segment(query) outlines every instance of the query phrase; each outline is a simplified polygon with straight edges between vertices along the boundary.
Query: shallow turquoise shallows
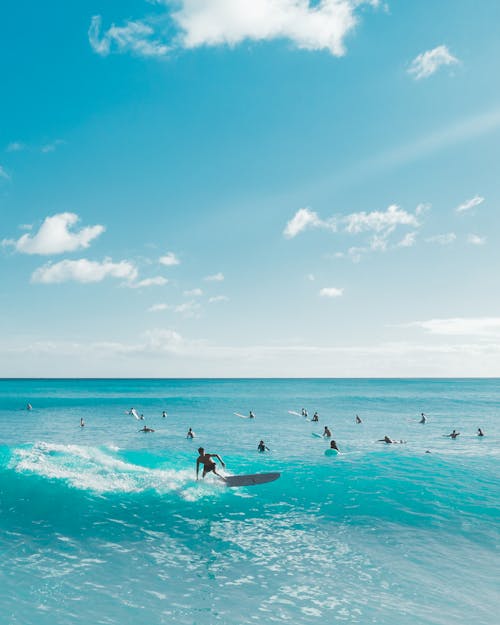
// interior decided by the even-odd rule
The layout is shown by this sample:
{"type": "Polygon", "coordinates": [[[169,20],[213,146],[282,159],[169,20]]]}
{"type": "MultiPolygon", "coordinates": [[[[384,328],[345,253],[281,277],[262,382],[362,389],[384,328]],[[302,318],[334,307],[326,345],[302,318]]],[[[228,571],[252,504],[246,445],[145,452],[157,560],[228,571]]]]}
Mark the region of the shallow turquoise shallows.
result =
{"type": "Polygon", "coordinates": [[[0,617],[2,625],[208,625],[352,623],[386,625],[496,625],[499,621],[500,380],[0,380],[0,540],[1,556],[0,617]],[[228,475],[280,471],[281,478],[268,484],[232,489],[213,476],[197,482],[194,475],[198,446],[222,455],[228,475]],[[342,453],[334,456],[324,455],[330,441],[310,434],[322,433],[326,424],[342,453]],[[405,444],[376,442],[386,435],[405,444]],[[233,413],[248,415],[251,409],[257,418],[246,420],[233,413]],[[454,440],[447,436],[454,428],[462,434],[454,440]],[[189,427],[196,433],[193,441],[185,438],[189,427]],[[261,439],[270,451],[256,451],[261,439]],[[419,423],[421,412],[427,414],[427,423],[419,423]],[[143,421],[128,413],[133,407],[143,421]],[[309,421],[316,410],[320,422],[309,421]],[[145,425],[155,432],[138,432],[145,425]],[[310,418],[299,416],[304,407],[310,418]],[[477,437],[478,426],[486,436],[477,437]]]}

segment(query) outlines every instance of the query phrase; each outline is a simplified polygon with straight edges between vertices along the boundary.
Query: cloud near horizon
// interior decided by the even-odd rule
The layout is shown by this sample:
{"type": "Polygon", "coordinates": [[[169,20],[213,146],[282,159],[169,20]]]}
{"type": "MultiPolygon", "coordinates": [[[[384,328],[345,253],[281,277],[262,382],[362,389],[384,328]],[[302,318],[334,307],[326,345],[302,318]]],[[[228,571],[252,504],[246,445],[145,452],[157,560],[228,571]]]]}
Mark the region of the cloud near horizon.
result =
{"type": "Polygon", "coordinates": [[[86,227],[74,232],[70,229],[81,220],[75,213],[65,212],[45,218],[37,233],[33,235],[27,233],[21,236],[17,241],[10,239],[3,239],[2,246],[13,245],[18,252],[28,254],[46,255],[59,254],[88,248],[91,242],[105,231],[105,227],[101,225],[86,227]]]}
{"type": "Polygon", "coordinates": [[[431,334],[451,336],[477,336],[481,337],[494,336],[500,336],[500,317],[458,318],[431,319],[424,321],[413,322],[402,327],[419,327],[431,334]]]}
{"type": "Polygon", "coordinates": [[[428,77],[434,74],[440,67],[459,63],[459,61],[456,57],[452,55],[446,45],[441,45],[420,54],[411,62],[408,72],[411,75],[417,80],[428,77]]]}
{"type": "Polygon", "coordinates": [[[345,41],[358,24],[358,11],[364,7],[380,7],[380,0],[322,0],[312,3],[307,0],[189,0],[150,0],[154,4],[165,7],[165,13],[128,22],[123,26],[112,25],[106,30],[102,31],[102,19],[99,14],[92,17],[88,33],[90,45],[96,53],[105,56],[113,52],[122,53],[128,52],[145,57],[163,57],[172,49],[192,49],[204,46],[235,46],[245,41],[289,40],[296,48],[308,50],[324,50],[335,56],[340,57],[346,54],[345,41]]]}

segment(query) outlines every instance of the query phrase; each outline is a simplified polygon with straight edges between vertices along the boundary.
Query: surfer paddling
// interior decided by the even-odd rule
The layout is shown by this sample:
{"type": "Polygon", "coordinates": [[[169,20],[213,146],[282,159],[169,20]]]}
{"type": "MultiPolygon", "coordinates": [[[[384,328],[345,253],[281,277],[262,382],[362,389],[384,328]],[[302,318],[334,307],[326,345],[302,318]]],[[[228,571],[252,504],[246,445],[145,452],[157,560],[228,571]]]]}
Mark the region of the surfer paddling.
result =
{"type": "Polygon", "coordinates": [[[260,440],[260,441],[257,448],[259,452],[264,453],[266,450],[269,451],[271,450],[266,446],[264,441],[262,440],[260,440]]]}
{"type": "Polygon", "coordinates": [[[460,432],[458,432],[454,429],[450,434],[444,436],[446,437],[450,437],[452,439],[456,439],[460,434],[460,432]]]}
{"type": "Polygon", "coordinates": [[[220,462],[222,467],[225,467],[225,464],[221,458],[218,454],[209,453],[205,453],[204,448],[200,447],[198,450],[199,456],[196,461],[196,478],[198,481],[199,468],[201,463],[203,466],[203,470],[202,475],[203,479],[207,473],[212,472],[216,475],[221,479],[225,481],[225,478],[219,474],[216,470],[216,465],[212,458],[216,458],[220,462]]]}

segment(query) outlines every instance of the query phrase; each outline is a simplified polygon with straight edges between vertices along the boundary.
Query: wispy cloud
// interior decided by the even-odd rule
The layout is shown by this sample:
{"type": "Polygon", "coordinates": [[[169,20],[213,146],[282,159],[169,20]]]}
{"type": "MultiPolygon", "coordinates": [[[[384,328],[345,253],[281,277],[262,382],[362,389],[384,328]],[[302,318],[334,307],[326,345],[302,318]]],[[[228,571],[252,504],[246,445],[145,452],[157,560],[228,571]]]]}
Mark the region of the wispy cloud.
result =
{"type": "Polygon", "coordinates": [[[223,295],[217,295],[219,296],[214,296],[209,298],[208,301],[210,304],[215,303],[220,303],[229,301],[229,299],[227,296],[223,295]]]}
{"type": "Polygon", "coordinates": [[[60,139],[55,139],[55,140],[45,144],[41,146],[40,151],[43,153],[47,153],[54,152],[60,145],[64,145],[66,143],[64,140],[60,139]]]}
{"type": "Polygon", "coordinates": [[[174,252],[168,252],[167,254],[159,258],[159,263],[165,266],[172,266],[179,265],[180,261],[177,257],[174,252]]]}
{"type": "Polygon", "coordinates": [[[168,310],[172,307],[171,306],[165,303],[158,303],[148,308],[148,312],[159,312],[163,311],[168,310]]]}
{"type": "MultiPolygon", "coordinates": [[[[307,229],[325,229],[354,236],[368,233],[370,236],[365,245],[351,247],[347,253],[337,252],[336,257],[348,257],[355,262],[359,261],[362,255],[370,251],[375,252],[382,252],[389,248],[389,238],[398,227],[406,227],[419,228],[421,224],[416,215],[424,215],[423,205],[419,205],[414,213],[408,212],[395,205],[391,205],[384,211],[362,211],[342,216],[334,217],[327,220],[321,219],[318,214],[307,208],[299,209],[292,219],[287,224],[283,233],[286,238],[293,238],[307,229]]],[[[415,241],[416,231],[408,234],[395,247],[410,247],[415,241]]]]}
{"type": "Polygon", "coordinates": [[[17,141],[13,142],[12,142],[7,145],[6,150],[8,152],[17,152],[22,151],[26,149],[26,145],[24,143],[17,141]]]}
{"type": "Polygon", "coordinates": [[[410,74],[417,80],[428,77],[435,73],[440,67],[457,64],[459,61],[456,57],[452,55],[446,45],[441,45],[420,54],[411,62],[408,72],[410,74]]]}
{"type": "Polygon", "coordinates": [[[198,318],[200,315],[200,311],[201,307],[199,303],[195,301],[190,301],[178,305],[174,307],[174,312],[182,315],[188,318],[198,318]]]}
{"type": "Polygon", "coordinates": [[[482,237],[478,235],[471,233],[467,235],[467,241],[469,244],[474,245],[480,246],[485,244],[486,242],[486,237],[482,237]]]}
{"type": "Polygon", "coordinates": [[[163,286],[168,283],[168,279],[167,279],[162,276],[157,276],[155,277],[143,279],[139,281],[133,282],[128,283],[127,286],[131,288],[145,288],[155,286],[163,286]]]}
{"type": "Polygon", "coordinates": [[[425,240],[426,242],[441,245],[449,245],[456,240],[456,234],[452,232],[446,233],[434,235],[426,238],[425,240]]]}
{"type": "Polygon", "coordinates": [[[219,272],[218,273],[206,276],[203,280],[210,282],[219,282],[224,281],[224,277],[223,273],[219,272]]]}
{"type": "Polygon", "coordinates": [[[123,26],[112,25],[107,31],[101,32],[101,16],[97,15],[92,18],[88,34],[90,43],[95,52],[104,56],[114,52],[129,52],[144,56],[165,56],[171,48],[190,49],[207,46],[235,46],[247,40],[252,41],[289,40],[296,48],[308,50],[324,50],[335,56],[342,56],[346,53],[345,40],[358,24],[358,10],[364,6],[379,7],[380,0],[323,0],[311,3],[307,0],[217,0],[204,1],[194,0],[152,0],[153,4],[165,6],[165,14],[136,21],[129,21],[123,26]]]}
{"type": "Polygon", "coordinates": [[[140,21],[128,21],[125,26],[115,26],[114,24],[107,30],[101,33],[102,20],[100,14],[92,17],[88,33],[89,41],[91,46],[94,51],[102,56],[106,56],[113,52],[130,52],[139,56],[152,57],[161,57],[166,55],[169,50],[169,46],[155,38],[155,32],[152,26],[140,21]]]}
{"type": "Polygon", "coordinates": [[[111,259],[107,258],[102,262],[92,261],[83,258],[76,260],[64,260],[57,263],[48,263],[43,266],[36,269],[33,273],[31,279],[33,283],[51,284],[71,281],[83,283],[94,283],[99,282],[108,277],[118,278],[126,280],[135,280],[137,277],[137,269],[134,264],[128,261],[121,261],[114,263],[111,259]]]}
{"type": "Polygon", "coordinates": [[[407,327],[419,327],[432,334],[454,336],[500,336],[500,317],[458,318],[453,318],[433,319],[422,321],[418,321],[407,324],[407,327]]]}
{"type": "Polygon", "coordinates": [[[49,255],[69,252],[88,247],[93,240],[105,231],[105,227],[101,225],[89,226],[75,232],[71,230],[80,220],[77,214],[66,212],[45,218],[38,232],[33,235],[27,233],[21,236],[17,241],[10,239],[3,239],[2,245],[13,245],[18,252],[29,254],[49,255]]]}
{"type": "Polygon", "coordinates": [[[325,287],[321,289],[320,288],[319,294],[321,297],[334,298],[341,297],[343,294],[344,290],[343,288],[329,287],[325,287]]]}
{"type": "Polygon", "coordinates": [[[416,240],[417,232],[410,232],[405,235],[396,245],[398,247],[411,247],[415,245],[416,240]]]}
{"type": "Polygon", "coordinates": [[[199,297],[203,295],[203,293],[202,289],[198,288],[194,288],[194,289],[184,291],[182,295],[189,297],[199,297]]]}
{"type": "Polygon", "coordinates": [[[10,180],[11,178],[11,177],[4,168],[0,165],[0,178],[2,178],[6,180],[10,180]]]}
{"type": "Polygon", "coordinates": [[[329,221],[325,221],[319,218],[318,214],[308,208],[300,208],[295,214],[291,220],[286,225],[283,233],[285,237],[289,239],[295,237],[299,234],[307,229],[320,228],[326,228],[336,232],[336,225],[334,220],[329,221]]]}
{"type": "Polygon", "coordinates": [[[472,198],[464,202],[454,209],[458,213],[460,213],[468,211],[477,206],[478,206],[484,202],[485,198],[479,195],[477,195],[472,198]]]}

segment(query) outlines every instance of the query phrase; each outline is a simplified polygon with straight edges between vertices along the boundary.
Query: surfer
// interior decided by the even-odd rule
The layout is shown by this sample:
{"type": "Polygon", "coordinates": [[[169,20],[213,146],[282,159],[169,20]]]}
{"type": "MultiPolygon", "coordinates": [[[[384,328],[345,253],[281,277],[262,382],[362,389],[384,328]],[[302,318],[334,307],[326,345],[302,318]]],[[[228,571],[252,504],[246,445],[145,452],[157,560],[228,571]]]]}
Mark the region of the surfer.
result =
{"type": "Polygon", "coordinates": [[[301,414],[303,417],[307,417],[308,415],[308,413],[306,409],[302,407],[301,414]]]}
{"type": "Polygon", "coordinates": [[[458,432],[454,429],[450,434],[444,436],[449,437],[455,440],[460,434],[460,432],[458,432]]]}
{"type": "Polygon", "coordinates": [[[426,416],[422,411],[421,416],[421,418],[419,422],[419,423],[424,424],[428,421],[427,420],[426,416]]]}
{"type": "Polygon", "coordinates": [[[202,477],[204,478],[207,473],[212,472],[220,478],[224,480],[226,479],[216,472],[216,465],[212,458],[218,459],[222,467],[225,467],[225,464],[221,458],[218,454],[206,453],[205,452],[204,448],[200,447],[198,450],[199,456],[196,461],[196,479],[198,480],[199,467],[201,463],[203,466],[203,470],[202,477]]]}
{"type": "Polygon", "coordinates": [[[162,413],[162,418],[166,418],[167,416],[167,412],[164,410],[162,413]]]}
{"type": "Polygon", "coordinates": [[[84,427],[85,425],[85,423],[83,417],[80,420],[80,427],[84,427]]]}
{"type": "Polygon", "coordinates": [[[32,405],[29,403],[27,403],[26,410],[30,411],[31,409],[32,411],[32,405]]]}
{"type": "Polygon", "coordinates": [[[333,449],[339,452],[341,452],[340,451],[337,445],[335,440],[331,440],[330,445],[330,449],[333,449]]]}
{"type": "Polygon", "coordinates": [[[477,436],[482,437],[484,436],[484,433],[481,428],[478,428],[477,432],[477,436]]]}
{"type": "Polygon", "coordinates": [[[194,437],[194,432],[193,432],[191,427],[190,427],[186,435],[186,438],[191,439],[195,438],[194,437]]]}
{"type": "Polygon", "coordinates": [[[324,426],[324,431],[322,436],[327,438],[331,438],[332,434],[330,430],[327,426],[324,426]]]}
{"type": "Polygon", "coordinates": [[[150,432],[155,432],[155,430],[151,428],[150,428],[145,425],[142,429],[139,430],[139,432],[149,433],[150,432]]]}
{"type": "Polygon", "coordinates": [[[355,420],[357,424],[363,423],[362,422],[362,421],[358,415],[356,415],[356,420],[355,420]]]}
{"type": "Polygon", "coordinates": [[[268,447],[265,444],[263,440],[260,440],[257,450],[260,452],[270,451],[268,447]]]}
{"type": "Polygon", "coordinates": [[[255,418],[255,416],[252,410],[250,410],[249,413],[249,418],[255,418]]]}
{"type": "Polygon", "coordinates": [[[401,439],[399,441],[392,439],[386,435],[385,435],[383,439],[379,439],[378,442],[384,442],[388,444],[403,444],[407,442],[401,439]]]}
{"type": "Polygon", "coordinates": [[[319,416],[317,412],[318,411],[316,411],[313,416],[311,420],[313,422],[318,422],[319,420],[319,416]]]}

